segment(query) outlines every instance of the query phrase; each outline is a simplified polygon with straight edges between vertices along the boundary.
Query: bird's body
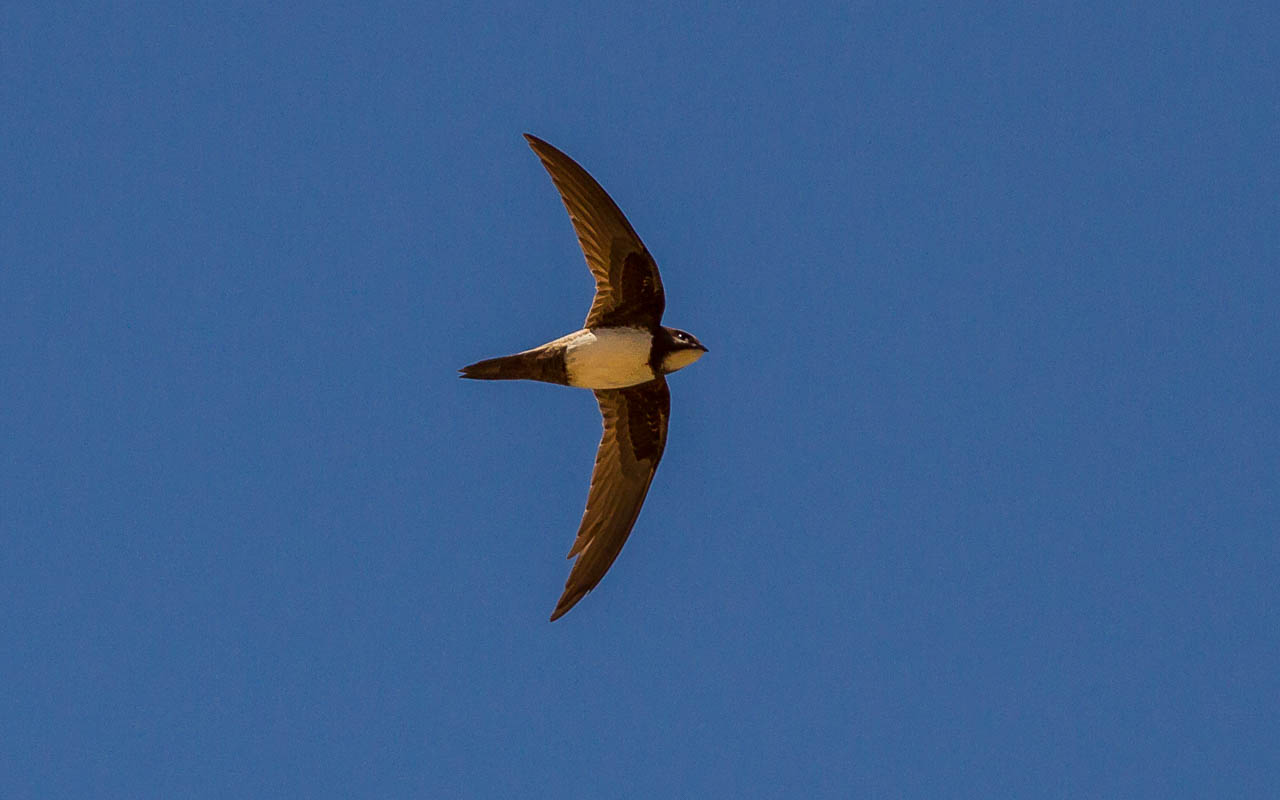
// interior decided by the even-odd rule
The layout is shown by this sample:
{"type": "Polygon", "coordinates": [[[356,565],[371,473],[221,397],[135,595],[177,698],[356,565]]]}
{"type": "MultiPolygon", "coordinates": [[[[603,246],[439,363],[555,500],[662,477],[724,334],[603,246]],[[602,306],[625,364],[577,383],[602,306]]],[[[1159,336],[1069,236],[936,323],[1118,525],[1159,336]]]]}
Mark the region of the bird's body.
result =
{"type": "Polygon", "coordinates": [[[644,328],[620,326],[612,327],[587,328],[566,337],[565,348],[566,371],[569,385],[588,389],[619,389],[649,381],[659,376],[651,362],[654,351],[653,335],[644,328]]]}
{"type": "Polygon", "coordinates": [[[528,379],[590,389],[617,389],[648,382],[691,363],[697,356],[689,357],[687,348],[672,348],[676,334],[689,335],[662,327],[657,333],[640,327],[624,326],[605,326],[579,330],[535,348],[510,356],[491,359],[463,368],[462,377],[485,379],[528,379]]]}
{"type": "Polygon", "coordinates": [[[596,280],[596,294],[583,328],[530,350],[469,365],[461,370],[461,377],[492,380],[528,379],[594,390],[604,422],[604,432],[596,457],[586,509],[569,557],[578,557],[551,620],[559,618],[598,583],[619,553],[635,521],[665,446],[670,402],[665,376],[696,361],[707,349],[689,333],[660,325],[666,299],[655,262],[614,202],[587,172],[560,151],[536,137],[525,135],[550,174],[565,203],[588,264],[596,280]]]}

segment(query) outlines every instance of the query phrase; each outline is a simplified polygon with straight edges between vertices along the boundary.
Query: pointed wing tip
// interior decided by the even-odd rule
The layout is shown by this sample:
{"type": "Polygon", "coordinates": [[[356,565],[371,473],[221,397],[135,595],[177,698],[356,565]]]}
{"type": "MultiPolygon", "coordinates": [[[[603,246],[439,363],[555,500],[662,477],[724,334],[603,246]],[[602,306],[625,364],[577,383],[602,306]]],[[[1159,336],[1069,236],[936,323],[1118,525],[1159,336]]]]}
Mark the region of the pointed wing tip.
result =
{"type": "Polygon", "coordinates": [[[558,605],[550,616],[549,621],[552,622],[556,621],[569,611],[573,604],[567,607],[562,607],[562,605],[558,605]]]}
{"type": "Polygon", "coordinates": [[[539,137],[530,133],[524,133],[524,137],[531,148],[544,164],[549,164],[555,160],[568,160],[573,163],[571,159],[557,148],[539,137]]]}
{"type": "Polygon", "coordinates": [[[578,603],[589,591],[566,589],[565,593],[562,595],[550,617],[549,621],[553,622],[560,618],[578,603]]]}

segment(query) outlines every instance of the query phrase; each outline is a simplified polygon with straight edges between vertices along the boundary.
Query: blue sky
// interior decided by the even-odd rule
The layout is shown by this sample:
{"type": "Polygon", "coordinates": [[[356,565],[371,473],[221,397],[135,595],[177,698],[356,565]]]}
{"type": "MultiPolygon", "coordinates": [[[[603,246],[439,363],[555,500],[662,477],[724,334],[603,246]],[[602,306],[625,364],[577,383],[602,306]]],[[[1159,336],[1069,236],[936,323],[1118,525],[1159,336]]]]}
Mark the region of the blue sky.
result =
{"type": "Polygon", "coordinates": [[[753,797],[1260,797],[1280,794],[1280,615],[1277,611],[1280,445],[1280,71],[1274,42],[1280,14],[1253,4],[1055,5],[758,4],[715,13],[695,4],[385,4],[319,8],[282,2],[197,9],[183,4],[8,5],[0,25],[0,517],[0,796],[19,797],[753,797]],[[544,342],[581,324],[592,286],[557,194],[520,134],[531,131],[578,159],[620,203],[664,270],[668,324],[694,331],[712,352],[670,380],[673,410],[667,453],[629,544],[600,587],[555,625],[546,621],[562,587],[601,423],[591,393],[543,384],[459,382],[456,367],[544,342]]]}

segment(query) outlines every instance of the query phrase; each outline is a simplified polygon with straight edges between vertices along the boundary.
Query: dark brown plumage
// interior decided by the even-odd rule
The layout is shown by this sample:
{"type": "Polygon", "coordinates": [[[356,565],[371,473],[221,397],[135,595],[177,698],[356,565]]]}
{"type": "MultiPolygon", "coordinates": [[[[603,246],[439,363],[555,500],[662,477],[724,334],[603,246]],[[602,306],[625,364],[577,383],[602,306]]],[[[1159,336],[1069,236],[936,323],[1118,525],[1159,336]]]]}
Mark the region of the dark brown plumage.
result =
{"type": "Polygon", "coordinates": [[[481,361],[461,369],[461,377],[492,380],[529,379],[593,388],[603,419],[603,434],[597,451],[586,507],[568,558],[577,558],[550,620],[561,617],[600,582],[619,554],[634,525],[665,448],[671,401],[665,375],[691,363],[707,350],[691,334],[660,325],[666,300],[657,265],[617,205],[592,177],[566,154],[528,133],[526,138],[550,175],[566,207],[596,285],[594,298],[583,329],[523,353],[481,361]]]}
{"type": "Polygon", "coordinates": [[[525,379],[567,385],[568,381],[564,357],[564,347],[559,348],[546,348],[484,360],[467,366],[460,370],[461,377],[473,379],[490,380],[510,380],[525,379]]]}
{"type": "Polygon", "coordinates": [[[524,134],[530,145],[542,161],[560,194],[570,217],[589,268],[596,282],[596,294],[584,324],[586,328],[618,326],[656,327],[660,324],[665,305],[665,295],[656,263],[619,208],[601,186],[580,166],[557,148],[530,134],[524,134]]]}
{"type": "Polygon", "coordinates": [[[567,580],[564,591],[551,617],[552,621],[558,619],[598,583],[617,557],[634,525],[665,447],[670,409],[670,394],[665,378],[660,377],[651,382],[619,390],[599,390],[595,392],[603,419],[603,433],[595,460],[587,503],[577,535],[568,556],[577,560],[567,580]]]}

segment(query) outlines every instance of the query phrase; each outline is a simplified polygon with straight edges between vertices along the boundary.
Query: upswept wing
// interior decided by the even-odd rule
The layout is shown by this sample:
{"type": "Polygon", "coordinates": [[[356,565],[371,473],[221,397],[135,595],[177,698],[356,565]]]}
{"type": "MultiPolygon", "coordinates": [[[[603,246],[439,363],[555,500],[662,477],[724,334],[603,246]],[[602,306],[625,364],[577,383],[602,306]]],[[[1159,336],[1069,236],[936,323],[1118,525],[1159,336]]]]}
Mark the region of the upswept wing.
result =
{"type": "Polygon", "coordinates": [[[620,552],[635,522],[665,447],[670,409],[670,393],[664,377],[623,389],[595,391],[605,426],[593,470],[587,503],[577,536],[568,555],[577,558],[551,620],[558,619],[599,583],[620,552]]]}
{"type": "Polygon", "coordinates": [[[665,307],[665,295],[656,263],[619,208],[600,185],[580,166],[557,148],[529,134],[524,135],[550,175],[563,200],[577,234],[580,245],[596,283],[596,292],[584,327],[627,325],[654,327],[659,324],[665,307]]]}

